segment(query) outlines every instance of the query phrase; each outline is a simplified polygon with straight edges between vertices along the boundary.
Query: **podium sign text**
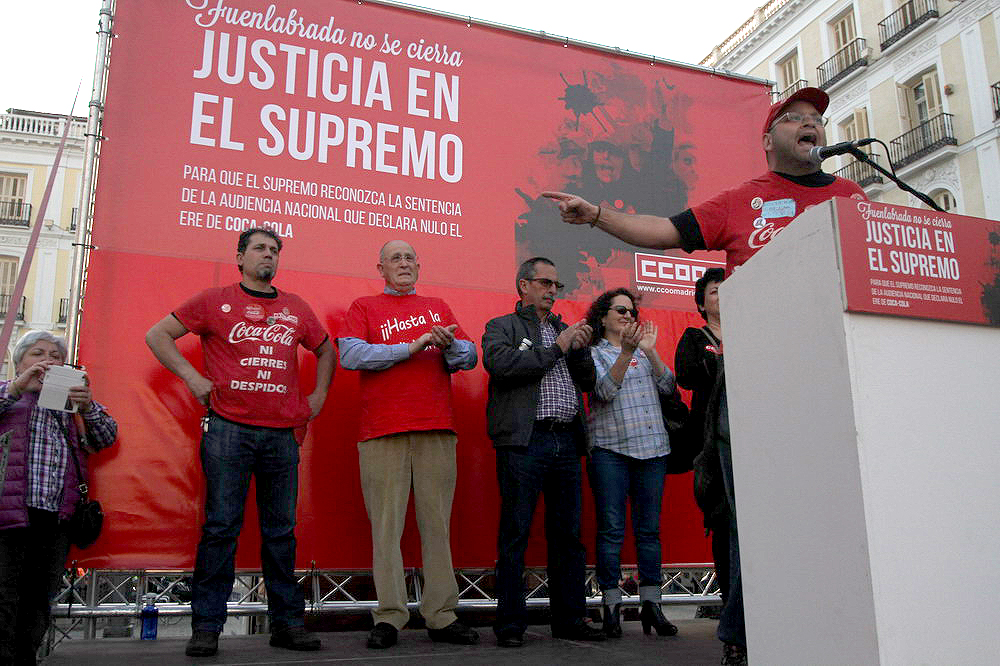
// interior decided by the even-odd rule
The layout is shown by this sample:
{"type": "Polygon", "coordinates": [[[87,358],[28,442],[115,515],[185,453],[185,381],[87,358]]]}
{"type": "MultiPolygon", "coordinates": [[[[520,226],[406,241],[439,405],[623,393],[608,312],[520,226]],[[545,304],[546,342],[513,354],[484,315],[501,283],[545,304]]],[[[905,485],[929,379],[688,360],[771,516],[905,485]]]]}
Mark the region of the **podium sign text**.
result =
{"type": "Polygon", "coordinates": [[[836,209],[844,276],[845,310],[1000,326],[1000,222],[965,216],[866,201],[838,198],[833,201],[836,209]]]}

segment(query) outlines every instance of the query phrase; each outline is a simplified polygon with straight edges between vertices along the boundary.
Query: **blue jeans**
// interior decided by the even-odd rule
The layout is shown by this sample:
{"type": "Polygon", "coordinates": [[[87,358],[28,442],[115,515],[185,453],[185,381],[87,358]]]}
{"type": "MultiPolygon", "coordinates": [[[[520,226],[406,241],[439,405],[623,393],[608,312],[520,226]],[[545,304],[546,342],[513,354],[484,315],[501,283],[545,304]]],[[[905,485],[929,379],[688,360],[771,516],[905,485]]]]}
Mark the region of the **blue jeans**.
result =
{"type": "Polygon", "coordinates": [[[524,557],[539,493],[544,493],[547,554],[548,589],[553,628],[559,629],[571,627],[585,617],[585,550],[580,539],[581,489],[580,458],[573,435],[567,431],[540,431],[536,428],[527,447],[501,447],[496,450],[498,480],[501,497],[501,512],[498,537],[497,588],[497,619],[493,630],[498,634],[523,633],[526,627],[525,589],[523,580],[524,557]]]}
{"type": "Polygon", "coordinates": [[[594,447],[588,466],[588,474],[595,501],[597,524],[596,549],[596,574],[601,590],[616,589],[621,578],[620,556],[624,539],[626,516],[626,499],[631,499],[631,518],[637,553],[640,586],[659,586],[661,582],[661,549],[659,529],[666,463],[666,456],[642,460],[629,457],[603,448],[594,447]]]}
{"type": "Polygon", "coordinates": [[[720,398],[717,437],[717,442],[723,474],[724,483],[730,510],[729,541],[729,577],[730,585],[728,598],[722,610],[717,633],[718,638],[725,643],[737,644],[746,647],[746,633],[741,578],[741,572],[733,473],[726,392],[723,388],[720,398]]]}
{"type": "Polygon", "coordinates": [[[244,425],[226,420],[213,414],[201,443],[201,460],[206,479],[205,521],[198,547],[192,589],[193,630],[220,632],[226,620],[227,604],[235,580],[235,555],[238,537],[242,527],[251,474],[256,477],[256,494],[261,536],[261,559],[272,629],[277,630],[304,623],[304,596],[294,574],[296,541],[294,533],[298,483],[297,473],[299,450],[291,429],[278,429],[244,425]]]}

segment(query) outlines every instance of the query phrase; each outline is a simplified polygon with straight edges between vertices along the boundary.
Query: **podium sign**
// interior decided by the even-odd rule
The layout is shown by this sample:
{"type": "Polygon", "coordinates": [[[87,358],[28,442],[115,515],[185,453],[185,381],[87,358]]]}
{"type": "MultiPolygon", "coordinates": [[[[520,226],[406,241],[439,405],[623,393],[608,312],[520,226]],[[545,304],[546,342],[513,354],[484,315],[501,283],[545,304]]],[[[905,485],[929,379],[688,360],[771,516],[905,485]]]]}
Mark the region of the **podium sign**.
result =
{"type": "Polygon", "coordinates": [[[965,216],[839,197],[835,201],[837,225],[843,265],[845,310],[852,311],[1000,326],[1000,222],[965,216]]]}

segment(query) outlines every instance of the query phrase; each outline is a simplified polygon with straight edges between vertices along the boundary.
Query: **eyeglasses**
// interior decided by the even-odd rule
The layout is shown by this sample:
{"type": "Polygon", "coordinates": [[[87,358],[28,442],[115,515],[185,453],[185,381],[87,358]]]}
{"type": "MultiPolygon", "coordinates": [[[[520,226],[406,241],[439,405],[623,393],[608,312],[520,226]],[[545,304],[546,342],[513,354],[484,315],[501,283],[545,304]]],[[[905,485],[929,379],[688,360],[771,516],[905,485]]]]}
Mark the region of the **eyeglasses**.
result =
{"type": "Polygon", "coordinates": [[[394,265],[399,264],[405,261],[409,263],[416,263],[416,255],[409,253],[397,253],[387,258],[387,262],[394,265]]]}
{"type": "Polygon", "coordinates": [[[627,313],[631,314],[633,319],[638,319],[638,310],[635,308],[630,309],[624,306],[619,305],[615,306],[612,306],[608,309],[616,312],[620,315],[624,315],[627,313]]]}
{"type": "Polygon", "coordinates": [[[563,283],[546,278],[527,278],[527,281],[532,282],[536,282],[542,286],[543,288],[547,290],[555,286],[557,291],[562,291],[565,286],[563,283]]]}
{"type": "Polygon", "coordinates": [[[800,124],[805,124],[805,123],[822,126],[826,126],[829,119],[821,115],[815,114],[804,114],[796,112],[786,112],[777,117],[771,126],[772,130],[776,124],[783,122],[790,122],[800,124]]]}

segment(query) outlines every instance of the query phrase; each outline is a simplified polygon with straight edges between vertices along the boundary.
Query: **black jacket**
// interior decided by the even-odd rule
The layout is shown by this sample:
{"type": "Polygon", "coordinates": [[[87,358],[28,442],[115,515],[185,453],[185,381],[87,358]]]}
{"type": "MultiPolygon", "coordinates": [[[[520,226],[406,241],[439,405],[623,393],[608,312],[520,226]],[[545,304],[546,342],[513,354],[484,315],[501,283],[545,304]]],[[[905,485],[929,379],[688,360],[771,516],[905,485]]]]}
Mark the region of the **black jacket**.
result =
{"type": "MultiPolygon", "coordinates": [[[[559,346],[543,347],[539,321],[534,306],[522,307],[519,302],[514,313],[492,319],[486,325],[482,341],[484,367],[489,374],[487,413],[488,433],[495,447],[510,446],[527,446],[531,436],[539,398],[539,386],[544,375],[564,354],[559,346]],[[525,337],[532,343],[529,349],[519,349],[525,337]]],[[[581,456],[586,453],[586,441],[583,404],[581,391],[592,391],[595,385],[596,374],[589,346],[565,354],[570,375],[576,386],[579,409],[573,424],[577,443],[581,456]]],[[[557,334],[568,327],[557,315],[550,320],[557,334]]]]}

